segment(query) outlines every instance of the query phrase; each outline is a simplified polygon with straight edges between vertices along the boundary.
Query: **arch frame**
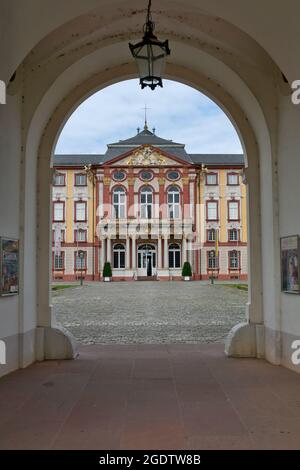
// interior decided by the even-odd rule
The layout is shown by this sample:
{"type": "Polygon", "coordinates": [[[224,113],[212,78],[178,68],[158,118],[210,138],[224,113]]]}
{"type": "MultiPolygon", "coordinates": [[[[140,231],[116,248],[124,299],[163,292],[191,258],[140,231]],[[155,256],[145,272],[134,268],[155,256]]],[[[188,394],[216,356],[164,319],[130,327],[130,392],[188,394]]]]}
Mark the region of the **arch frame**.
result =
{"type": "MultiPolygon", "coordinates": [[[[246,168],[248,191],[248,203],[249,277],[250,281],[249,296],[246,314],[247,321],[243,324],[237,325],[229,334],[225,349],[227,355],[231,356],[264,357],[263,317],[261,283],[262,283],[261,258],[260,191],[259,161],[260,157],[255,133],[245,112],[231,95],[215,81],[204,75],[200,75],[177,65],[169,65],[168,69],[167,78],[175,80],[193,87],[216,101],[230,118],[238,132],[245,152],[246,168]],[[251,257],[253,250],[257,255],[251,257]]],[[[51,330],[55,324],[50,299],[50,293],[51,271],[49,255],[50,251],[50,210],[46,210],[50,205],[50,183],[52,174],[49,168],[51,164],[49,157],[52,157],[59,134],[65,122],[76,107],[88,96],[110,84],[133,77],[134,73],[130,65],[126,64],[92,76],[71,90],[68,95],[63,98],[50,117],[42,135],[38,151],[38,192],[39,196],[37,205],[38,227],[38,245],[37,270],[38,328],[51,330]],[[45,265],[50,267],[45,272],[45,265]]],[[[67,351],[66,356],[72,357],[76,354],[74,345],[64,331],[66,342],[60,349],[67,351]]],[[[55,344],[52,351],[43,353],[43,345],[39,349],[39,358],[46,358],[57,354],[55,344]]]]}

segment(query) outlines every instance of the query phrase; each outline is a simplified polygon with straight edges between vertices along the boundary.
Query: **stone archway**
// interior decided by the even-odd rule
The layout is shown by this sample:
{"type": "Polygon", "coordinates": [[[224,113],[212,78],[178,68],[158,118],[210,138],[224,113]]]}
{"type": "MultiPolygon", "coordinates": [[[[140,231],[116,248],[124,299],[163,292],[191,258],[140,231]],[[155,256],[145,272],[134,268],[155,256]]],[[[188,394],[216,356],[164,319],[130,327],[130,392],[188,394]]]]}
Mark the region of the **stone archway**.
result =
{"type": "MultiPolygon", "coordinates": [[[[249,299],[247,307],[247,317],[248,321],[235,327],[230,334],[226,346],[226,354],[233,356],[243,356],[260,357],[264,356],[263,317],[261,291],[260,214],[259,216],[260,201],[259,178],[259,154],[254,132],[249,123],[247,116],[231,96],[216,83],[204,76],[197,75],[186,69],[176,66],[168,66],[168,78],[182,81],[207,94],[220,104],[227,113],[237,129],[242,140],[246,157],[246,169],[248,188],[249,248],[250,271],[249,276],[250,280],[249,299]]],[[[39,325],[44,333],[44,338],[50,338],[46,343],[44,358],[61,357],[73,357],[74,353],[73,346],[67,333],[53,328],[56,320],[52,318],[51,308],[47,302],[50,297],[49,291],[50,279],[49,252],[50,242],[50,186],[51,172],[49,168],[49,158],[52,154],[59,132],[70,113],[83,98],[110,83],[133,76],[133,69],[127,66],[110,70],[110,77],[100,74],[95,75],[70,92],[61,102],[50,119],[44,132],[39,151],[38,180],[39,184],[38,217],[39,237],[38,254],[38,280],[39,316],[39,325]],[[45,271],[45,265],[49,266],[45,271]]]]}
{"type": "MultiPolygon", "coordinates": [[[[160,16],[160,28],[172,41],[173,53],[167,67],[166,77],[185,83],[205,93],[217,102],[228,115],[240,136],[247,160],[246,177],[248,184],[249,255],[251,283],[247,311],[248,323],[240,326],[233,331],[226,349],[228,355],[263,356],[266,344],[265,357],[273,363],[280,363],[281,354],[280,335],[279,260],[277,164],[277,133],[278,117],[275,111],[278,101],[278,90],[282,85],[282,77],[276,65],[263,49],[248,36],[228,22],[211,17],[199,12],[199,24],[193,14],[179,18],[166,4],[160,16]],[[206,32],[209,27],[213,37],[209,39],[206,32]],[[172,21],[176,23],[175,34],[172,21]]],[[[110,84],[135,76],[134,64],[127,59],[128,41],[140,35],[137,24],[130,22],[133,16],[130,5],[130,15],[123,15],[120,11],[108,19],[104,33],[101,26],[97,30],[98,9],[94,16],[82,15],[45,38],[22,64],[22,89],[26,90],[26,99],[23,107],[22,154],[23,171],[21,177],[22,198],[21,202],[22,250],[22,275],[25,283],[20,298],[20,325],[30,322],[31,343],[37,330],[37,355],[33,346],[21,364],[28,364],[37,358],[54,357],[60,353],[51,351],[53,335],[59,337],[61,356],[72,355],[72,346],[59,331],[52,328],[55,324],[49,304],[50,263],[49,212],[51,174],[49,170],[50,159],[59,133],[66,120],[79,103],[92,93],[110,84]],[[75,28],[78,32],[67,41],[63,40],[75,28]],[[31,263],[27,253],[38,261],[36,266],[31,263]],[[90,20],[96,28],[89,30],[90,20]]],[[[140,19],[143,12],[138,9],[136,19],[140,19]]],[[[27,354],[25,344],[23,356],[27,354]]]]}

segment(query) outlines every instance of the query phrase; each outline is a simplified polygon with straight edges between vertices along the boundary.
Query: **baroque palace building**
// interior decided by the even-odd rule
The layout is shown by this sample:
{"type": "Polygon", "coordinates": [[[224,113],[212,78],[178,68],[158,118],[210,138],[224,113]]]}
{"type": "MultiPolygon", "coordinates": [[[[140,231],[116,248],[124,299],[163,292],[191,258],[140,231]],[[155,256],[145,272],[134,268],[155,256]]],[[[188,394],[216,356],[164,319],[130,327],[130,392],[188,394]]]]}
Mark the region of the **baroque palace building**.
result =
{"type": "Polygon", "coordinates": [[[101,280],[105,261],[111,263],[113,280],[133,280],[146,279],[169,280],[182,279],[182,267],[185,261],[190,261],[194,280],[207,279],[213,276],[219,279],[247,279],[247,241],[246,188],[243,182],[244,155],[215,154],[187,154],[184,145],[160,138],[145,125],[144,129],[131,138],[108,145],[105,155],[54,155],[53,203],[53,218],[52,263],[53,279],[70,281],[83,277],[87,280],[101,280]]]}

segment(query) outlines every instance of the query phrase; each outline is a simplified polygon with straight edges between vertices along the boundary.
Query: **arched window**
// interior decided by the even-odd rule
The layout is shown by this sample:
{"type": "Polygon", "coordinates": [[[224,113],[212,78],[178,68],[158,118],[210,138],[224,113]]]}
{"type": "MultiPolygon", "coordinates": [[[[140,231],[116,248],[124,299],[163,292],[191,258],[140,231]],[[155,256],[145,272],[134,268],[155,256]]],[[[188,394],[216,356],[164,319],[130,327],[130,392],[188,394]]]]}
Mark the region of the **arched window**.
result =
{"type": "Polygon", "coordinates": [[[150,219],[152,218],[152,214],[153,210],[152,211],[153,201],[153,193],[152,188],[148,187],[144,187],[141,191],[140,196],[140,208],[141,218],[150,219]]]}
{"type": "Polygon", "coordinates": [[[121,269],[125,268],[125,248],[123,244],[115,244],[113,248],[113,267],[117,269],[121,269]]]}
{"type": "Polygon", "coordinates": [[[181,249],[179,244],[170,244],[169,247],[169,268],[180,268],[181,266],[181,249]]]}
{"type": "Polygon", "coordinates": [[[232,228],[234,229],[229,229],[229,242],[238,242],[239,240],[239,233],[238,229],[232,228]]]}
{"type": "Polygon", "coordinates": [[[168,190],[168,204],[169,218],[172,219],[176,219],[180,217],[180,193],[179,189],[175,186],[171,186],[168,190]]]}
{"type": "Polygon", "coordinates": [[[207,232],[207,242],[215,242],[216,240],[216,230],[214,229],[208,229],[207,232]]]}
{"type": "Polygon", "coordinates": [[[124,189],[120,187],[116,188],[113,192],[113,199],[114,217],[117,219],[121,219],[125,218],[126,210],[126,194],[124,189]]]}

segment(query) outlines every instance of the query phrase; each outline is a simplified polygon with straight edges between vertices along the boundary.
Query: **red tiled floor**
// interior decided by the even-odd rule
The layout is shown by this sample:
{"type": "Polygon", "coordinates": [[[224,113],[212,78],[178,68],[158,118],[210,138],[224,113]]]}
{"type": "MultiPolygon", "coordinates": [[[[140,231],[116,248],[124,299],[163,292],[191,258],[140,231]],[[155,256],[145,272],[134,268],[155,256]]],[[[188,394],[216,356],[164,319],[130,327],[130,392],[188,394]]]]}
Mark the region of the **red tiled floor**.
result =
{"type": "Polygon", "coordinates": [[[292,449],[300,449],[300,375],[280,367],[273,366],[263,361],[247,359],[229,359],[224,356],[222,345],[140,345],[101,345],[81,347],[80,357],[75,361],[55,361],[35,364],[27,369],[16,372],[0,380],[0,449],[292,449]]]}

